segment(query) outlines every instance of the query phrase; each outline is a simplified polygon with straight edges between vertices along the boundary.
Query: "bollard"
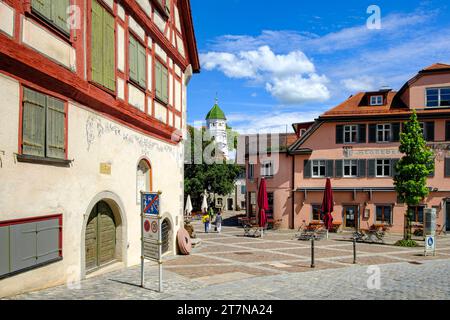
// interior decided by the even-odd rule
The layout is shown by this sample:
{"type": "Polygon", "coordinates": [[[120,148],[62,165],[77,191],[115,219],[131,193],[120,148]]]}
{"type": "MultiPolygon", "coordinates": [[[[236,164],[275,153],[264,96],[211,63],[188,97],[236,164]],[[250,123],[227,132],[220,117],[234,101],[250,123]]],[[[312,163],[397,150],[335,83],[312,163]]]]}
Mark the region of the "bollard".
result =
{"type": "Polygon", "coordinates": [[[353,264],[356,264],[356,238],[353,238],[353,264]]]}
{"type": "Polygon", "coordinates": [[[314,235],[311,240],[311,268],[315,268],[314,253],[314,235]]]}

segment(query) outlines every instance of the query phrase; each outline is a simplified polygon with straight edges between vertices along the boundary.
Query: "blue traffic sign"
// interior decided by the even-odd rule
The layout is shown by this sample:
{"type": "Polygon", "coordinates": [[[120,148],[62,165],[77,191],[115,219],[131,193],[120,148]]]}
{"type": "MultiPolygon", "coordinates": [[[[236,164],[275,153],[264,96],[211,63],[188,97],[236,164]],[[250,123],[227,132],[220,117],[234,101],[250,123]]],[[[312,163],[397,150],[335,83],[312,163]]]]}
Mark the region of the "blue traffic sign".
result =
{"type": "Polygon", "coordinates": [[[142,193],[141,202],[142,211],[144,214],[155,215],[159,215],[160,201],[159,197],[159,193],[142,193]]]}

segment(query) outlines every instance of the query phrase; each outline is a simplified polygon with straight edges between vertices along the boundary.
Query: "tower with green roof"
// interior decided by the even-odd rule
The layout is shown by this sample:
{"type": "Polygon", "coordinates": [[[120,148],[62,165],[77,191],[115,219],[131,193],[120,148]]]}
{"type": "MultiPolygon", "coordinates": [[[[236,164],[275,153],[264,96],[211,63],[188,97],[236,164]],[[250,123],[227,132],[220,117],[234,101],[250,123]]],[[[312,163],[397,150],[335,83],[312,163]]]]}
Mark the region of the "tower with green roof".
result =
{"type": "Polygon", "coordinates": [[[227,120],[224,113],[220,107],[219,108],[217,97],[215,103],[212,108],[208,113],[206,117],[207,129],[211,137],[214,137],[216,143],[218,147],[228,159],[228,152],[227,129],[227,120]]]}

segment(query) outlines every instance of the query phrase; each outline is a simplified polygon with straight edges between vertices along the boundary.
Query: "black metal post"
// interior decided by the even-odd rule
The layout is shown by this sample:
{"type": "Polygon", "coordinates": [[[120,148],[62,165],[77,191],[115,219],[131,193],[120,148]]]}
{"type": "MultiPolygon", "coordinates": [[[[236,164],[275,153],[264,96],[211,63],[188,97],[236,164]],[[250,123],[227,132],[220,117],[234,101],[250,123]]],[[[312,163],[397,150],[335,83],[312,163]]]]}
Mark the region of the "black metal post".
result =
{"type": "Polygon", "coordinates": [[[353,264],[356,264],[356,258],[357,260],[356,255],[356,237],[354,237],[353,240],[353,264]]]}
{"type": "Polygon", "coordinates": [[[315,268],[314,250],[314,235],[311,240],[311,268],[315,268]]]}

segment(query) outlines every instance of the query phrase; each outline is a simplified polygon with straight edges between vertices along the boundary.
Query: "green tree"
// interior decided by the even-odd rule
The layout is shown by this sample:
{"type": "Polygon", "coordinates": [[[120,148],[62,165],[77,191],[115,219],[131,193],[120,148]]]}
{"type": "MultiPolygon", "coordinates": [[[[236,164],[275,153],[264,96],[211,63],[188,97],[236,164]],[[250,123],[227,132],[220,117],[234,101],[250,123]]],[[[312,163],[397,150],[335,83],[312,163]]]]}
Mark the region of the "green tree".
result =
{"type": "Polygon", "coordinates": [[[400,150],[404,155],[399,161],[396,166],[397,173],[394,178],[394,184],[399,198],[402,202],[407,204],[407,211],[405,214],[404,240],[408,241],[411,240],[411,223],[413,212],[413,207],[419,205],[422,200],[429,194],[429,190],[427,186],[427,179],[434,171],[434,153],[427,147],[426,142],[423,136],[423,131],[418,120],[415,110],[409,120],[404,125],[404,129],[400,137],[400,150]]]}
{"type": "Polygon", "coordinates": [[[185,198],[190,195],[192,200],[193,206],[195,210],[199,210],[201,205],[203,192],[206,190],[211,193],[221,195],[225,195],[231,193],[234,188],[234,183],[243,170],[241,166],[234,164],[230,164],[226,163],[224,157],[219,153],[215,147],[214,140],[208,137],[205,129],[200,130],[190,126],[188,128],[189,136],[185,143],[185,166],[184,175],[185,198]],[[204,161],[203,156],[208,153],[212,153],[210,155],[215,161],[210,164],[204,161]]]}

